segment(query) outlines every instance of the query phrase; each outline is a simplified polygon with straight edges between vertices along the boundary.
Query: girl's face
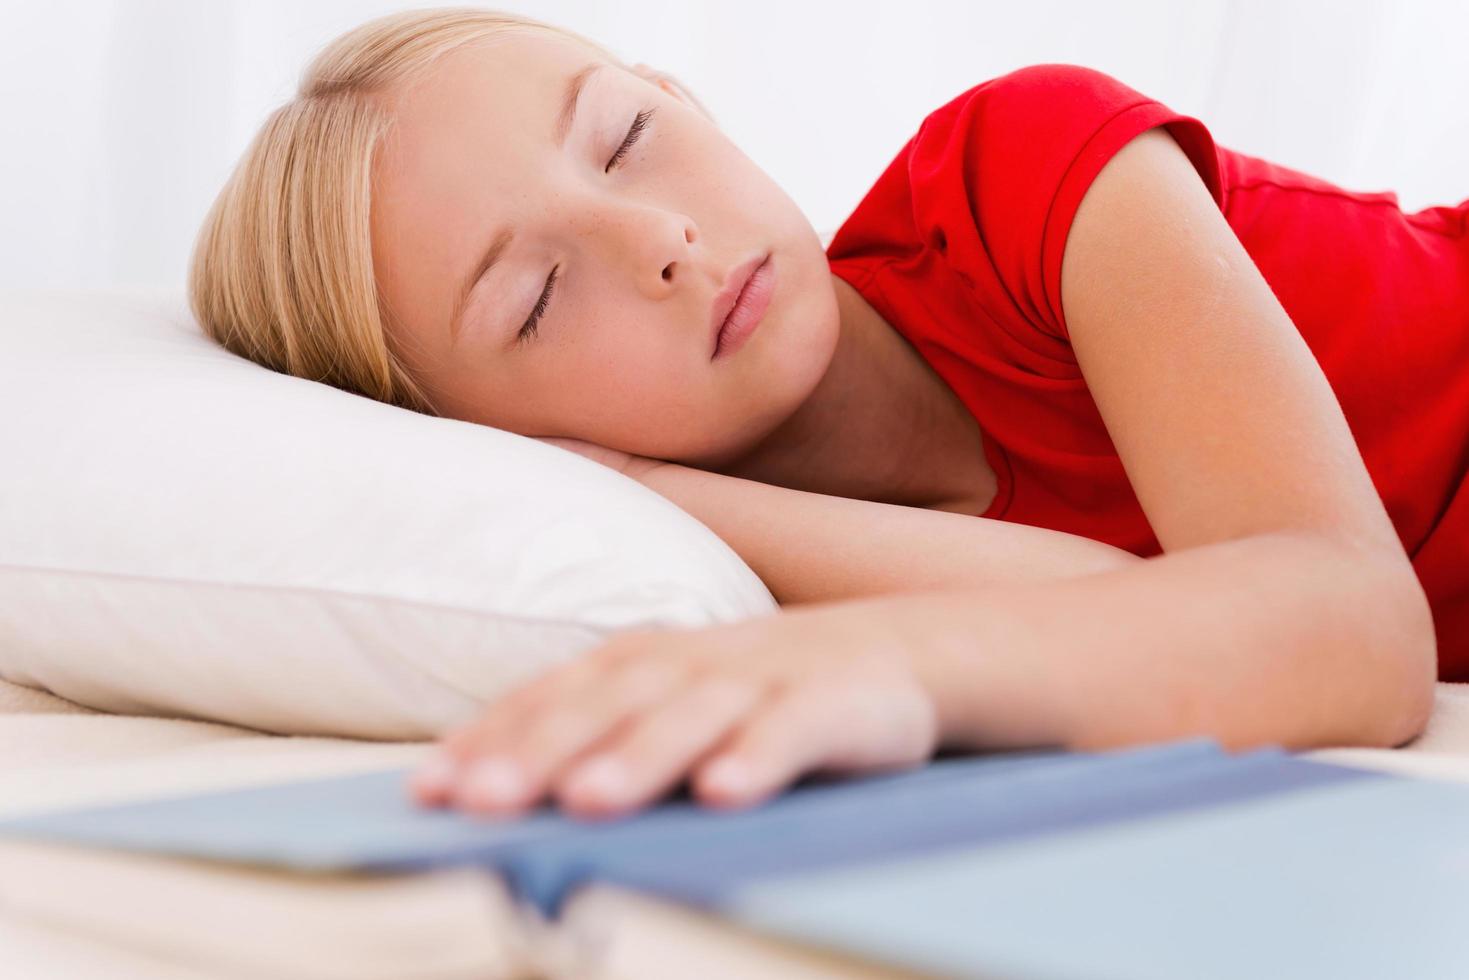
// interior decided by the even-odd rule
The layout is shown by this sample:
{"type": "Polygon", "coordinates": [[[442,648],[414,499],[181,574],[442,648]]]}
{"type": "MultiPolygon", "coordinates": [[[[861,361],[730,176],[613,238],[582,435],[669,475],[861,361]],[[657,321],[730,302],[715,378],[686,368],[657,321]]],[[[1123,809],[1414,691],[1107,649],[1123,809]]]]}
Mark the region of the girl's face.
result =
{"type": "Polygon", "coordinates": [[[822,378],[837,343],[838,317],[834,286],[819,236],[789,197],[703,114],[671,89],[607,63],[572,39],[531,35],[457,50],[439,61],[418,82],[387,97],[396,122],[374,161],[372,231],[375,272],[399,347],[443,414],[528,435],[578,438],[652,457],[714,466],[747,452],[796,411],[822,378]],[[769,252],[775,291],[761,324],[739,349],[712,360],[711,305],[733,269],[769,252]],[[584,79],[574,116],[562,116],[564,94],[572,78],[584,79]]]}

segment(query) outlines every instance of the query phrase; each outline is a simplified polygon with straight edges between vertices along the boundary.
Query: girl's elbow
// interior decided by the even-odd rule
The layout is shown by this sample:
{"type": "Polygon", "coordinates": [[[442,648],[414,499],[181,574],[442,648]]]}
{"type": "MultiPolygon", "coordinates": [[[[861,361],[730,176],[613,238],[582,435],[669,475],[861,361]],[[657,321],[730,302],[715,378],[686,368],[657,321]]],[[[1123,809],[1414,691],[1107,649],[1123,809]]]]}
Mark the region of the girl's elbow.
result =
{"type": "Polygon", "coordinates": [[[1414,740],[1426,730],[1435,703],[1438,653],[1436,632],[1428,599],[1416,575],[1409,582],[1399,581],[1401,587],[1392,594],[1395,600],[1384,617],[1383,651],[1390,668],[1385,681],[1394,696],[1384,699],[1394,707],[1386,716],[1377,744],[1387,748],[1396,748],[1414,740]]]}
{"type": "Polygon", "coordinates": [[[1387,734],[1386,747],[1397,748],[1413,741],[1425,732],[1434,708],[1436,696],[1436,646],[1430,642],[1426,647],[1426,654],[1406,649],[1403,657],[1410,662],[1403,672],[1403,695],[1396,723],[1387,734]]]}

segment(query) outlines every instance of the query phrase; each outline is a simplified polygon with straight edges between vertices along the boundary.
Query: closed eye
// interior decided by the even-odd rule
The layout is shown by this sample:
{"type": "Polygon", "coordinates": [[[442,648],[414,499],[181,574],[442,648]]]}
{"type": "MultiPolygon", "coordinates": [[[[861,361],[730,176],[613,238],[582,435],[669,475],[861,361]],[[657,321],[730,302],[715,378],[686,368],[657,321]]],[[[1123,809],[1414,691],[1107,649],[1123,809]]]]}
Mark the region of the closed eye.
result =
{"type": "MultiPolygon", "coordinates": [[[[518,343],[524,343],[535,337],[539,322],[544,315],[551,294],[558,278],[559,266],[551,270],[542,293],[526,322],[518,333],[518,343]]],[[[628,151],[639,139],[656,109],[648,109],[637,114],[625,138],[605,167],[604,172],[609,172],[620,164],[628,151]]]]}
{"type": "Polygon", "coordinates": [[[623,142],[619,147],[607,165],[604,172],[608,172],[619,164],[626,153],[641,135],[656,109],[648,109],[637,114],[623,142]]]}

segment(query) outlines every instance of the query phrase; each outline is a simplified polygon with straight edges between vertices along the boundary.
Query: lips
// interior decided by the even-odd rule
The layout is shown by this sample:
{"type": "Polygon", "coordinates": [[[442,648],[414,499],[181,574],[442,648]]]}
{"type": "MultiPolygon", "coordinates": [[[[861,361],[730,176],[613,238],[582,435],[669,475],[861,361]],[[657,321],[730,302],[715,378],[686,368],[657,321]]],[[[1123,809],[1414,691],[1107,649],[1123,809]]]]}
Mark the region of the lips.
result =
{"type": "Polygon", "coordinates": [[[743,262],[731,271],[724,285],[715,296],[711,305],[709,328],[711,359],[718,346],[719,335],[741,292],[749,281],[754,272],[768,259],[770,253],[766,252],[755,256],[743,262]]]}

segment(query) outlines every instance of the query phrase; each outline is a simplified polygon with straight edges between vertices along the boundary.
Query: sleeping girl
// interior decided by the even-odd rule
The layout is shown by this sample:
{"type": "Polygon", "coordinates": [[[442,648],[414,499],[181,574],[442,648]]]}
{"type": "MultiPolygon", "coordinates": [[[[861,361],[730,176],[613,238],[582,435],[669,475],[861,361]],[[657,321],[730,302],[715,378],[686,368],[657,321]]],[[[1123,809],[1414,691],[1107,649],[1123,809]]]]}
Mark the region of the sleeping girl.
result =
{"type": "Polygon", "coordinates": [[[749,807],[809,774],[852,774],[920,765],[936,751],[1051,746],[1087,750],[1206,735],[1229,747],[1400,746],[1425,728],[1437,679],[1469,680],[1469,504],[1460,492],[1469,455],[1469,203],[1404,214],[1391,194],[1360,194],[1215,144],[1204,125],[1092,69],[1044,64],[975,84],[927,113],[828,241],[677,81],[560,27],[481,9],[442,9],[382,17],[338,38],[307,68],[297,97],[270,116],[206,218],[191,268],[191,302],[204,329],[224,347],[266,366],[416,411],[501,428],[581,453],[649,486],[710,527],[759,574],[783,609],[776,615],[708,628],[627,631],[487,704],[476,722],[446,735],[405,790],[421,803],[499,817],[550,801],[587,818],[627,814],[682,786],[708,807],[749,807]]]}

